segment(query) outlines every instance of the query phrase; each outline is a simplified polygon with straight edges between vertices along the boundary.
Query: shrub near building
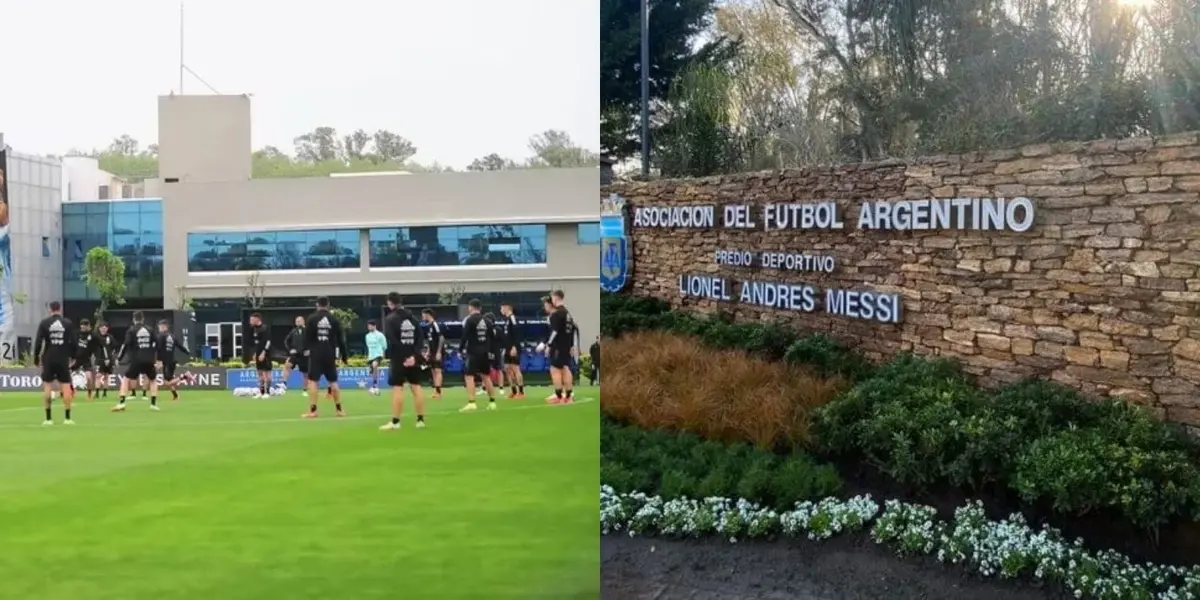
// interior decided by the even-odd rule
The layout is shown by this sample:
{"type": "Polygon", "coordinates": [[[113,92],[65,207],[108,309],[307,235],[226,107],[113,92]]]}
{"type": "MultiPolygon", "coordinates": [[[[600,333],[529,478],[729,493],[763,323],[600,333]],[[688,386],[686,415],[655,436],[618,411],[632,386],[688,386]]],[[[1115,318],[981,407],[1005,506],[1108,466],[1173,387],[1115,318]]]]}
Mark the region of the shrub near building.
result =
{"type": "MultiPolygon", "coordinates": [[[[813,440],[820,453],[863,461],[895,481],[917,489],[948,485],[973,490],[1010,491],[1029,505],[1045,506],[1068,517],[1091,513],[1110,515],[1150,531],[1183,519],[1200,519],[1200,453],[1195,442],[1173,427],[1156,420],[1144,410],[1119,399],[1095,401],[1070,388],[1045,381],[1026,381],[991,391],[979,390],[954,362],[903,355],[875,369],[855,353],[823,337],[802,338],[786,328],[771,324],[734,324],[720,318],[703,318],[671,312],[664,302],[606,296],[601,319],[612,335],[623,335],[615,326],[636,325],[638,330],[659,329],[689,334],[706,347],[744,350],[760,356],[809,363],[812,374],[831,373],[856,381],[853,387],[811,412],[812,420],[781,420],[777,414],[746,411],[766,422],[739,424],[737,428],[704,423],[727,423],[729,402],[689,402],[687,414],[677,405],[674,418],[664,418],[658,395],[642,397],[638,411],[657,414],[662,421],[647,425],[681,427],[679,414],[686,414],[687,429],[722,440],[736,437],[761,443],[763,439],[813,440]]],[[[726,364],[692,371],[690,378],[719,379],[726,364]]],[[[753,389],[755,373],[742,371],[741,386],[753,389]]],[[[621,359],[632,366],[640,361],[637,347],[621,359]]],[[[664,388],[661,398],[678,393],[664,388]]]]}

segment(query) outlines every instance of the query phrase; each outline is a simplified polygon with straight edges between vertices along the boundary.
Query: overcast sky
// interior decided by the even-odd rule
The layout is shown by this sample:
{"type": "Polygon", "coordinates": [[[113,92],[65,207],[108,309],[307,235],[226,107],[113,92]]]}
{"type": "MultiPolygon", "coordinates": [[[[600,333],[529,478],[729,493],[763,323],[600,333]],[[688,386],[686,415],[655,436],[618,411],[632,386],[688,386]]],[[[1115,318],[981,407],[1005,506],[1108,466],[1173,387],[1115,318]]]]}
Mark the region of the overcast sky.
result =
{"type": "MultiPolygon", "coordinates": [[[[546,129],[564,129],[580,144],[596,151],[599,145],[599,0],[340,0],[332,3],[285,0],[191,0],[185,3],[185,63],[221,93],[253,93],[253,146],[275,145],[291,154],[293,137],[324,124],[342,131],[389,129],[412,140],[418,149],[416,160],[460,167],[492,151],[518,160],[528,156],[527,138],[546,129]]],[[[156,96],[179,90],[179,3],[171,0],[0,0],[0,131],[15,151],[38,154],[106,146],[114,137],[127,132],[145,145],[156,139],[156,96]]],[[[184,93],[211,93],[189,74],[184,79],[184,93]]]]}

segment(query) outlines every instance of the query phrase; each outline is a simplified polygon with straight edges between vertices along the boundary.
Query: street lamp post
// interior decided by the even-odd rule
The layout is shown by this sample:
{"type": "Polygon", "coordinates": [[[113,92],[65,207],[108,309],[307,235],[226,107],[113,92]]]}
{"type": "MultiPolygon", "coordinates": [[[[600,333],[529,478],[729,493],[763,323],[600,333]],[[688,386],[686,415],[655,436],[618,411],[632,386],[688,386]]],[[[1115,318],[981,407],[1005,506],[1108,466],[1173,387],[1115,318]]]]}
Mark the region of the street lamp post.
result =
{"type": "Polygon", "coordinates": [[[640,12],[641,20],[640,45],[640,63],[641,111],[641,168],[643,177],[648,177],[650,172],[649,106],[649,70],[650,66],[649,51],[649,0],[641,0],[640,12]]]}

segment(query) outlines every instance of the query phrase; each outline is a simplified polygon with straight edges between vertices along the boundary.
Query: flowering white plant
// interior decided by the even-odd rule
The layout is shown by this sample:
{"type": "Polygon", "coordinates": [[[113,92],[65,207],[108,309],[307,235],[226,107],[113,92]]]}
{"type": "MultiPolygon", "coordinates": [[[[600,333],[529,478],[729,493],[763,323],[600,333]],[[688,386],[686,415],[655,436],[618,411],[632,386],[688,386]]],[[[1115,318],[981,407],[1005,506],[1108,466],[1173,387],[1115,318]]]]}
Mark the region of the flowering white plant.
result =
{"type": "Polygon", "coordinates": [[[936,556],[939,561],[968,567],[985,576],[1030,577],[1057,583],[1072,591],[1075,597],[1105,600],[1182,600],[1200,598],[1200,566],[1184,567],[1134,563],[1115,551],[1092,552],[1083,547],[1082,540],[1068,541],[1054,528],[1032,529],[1018,513],[1002,521],[988,521],[980,502],[969,503],[957,509],[952,522],[941,521],[933,507],[888,500],[882,508],[870,496],[797,503],[792,510],[779,512],[743,499],[711,498],[700,500],[681,498],[668,500],[638,492],[620,494],[606,484],[600,487],[600,522],[602,534],[625,532],[630,536],[655,534],[686,537],[716,534],[728,539],[783,537],[823,540],[839,533],[870,529],[872,539],[904,555],[919,554],[936,556]]]}

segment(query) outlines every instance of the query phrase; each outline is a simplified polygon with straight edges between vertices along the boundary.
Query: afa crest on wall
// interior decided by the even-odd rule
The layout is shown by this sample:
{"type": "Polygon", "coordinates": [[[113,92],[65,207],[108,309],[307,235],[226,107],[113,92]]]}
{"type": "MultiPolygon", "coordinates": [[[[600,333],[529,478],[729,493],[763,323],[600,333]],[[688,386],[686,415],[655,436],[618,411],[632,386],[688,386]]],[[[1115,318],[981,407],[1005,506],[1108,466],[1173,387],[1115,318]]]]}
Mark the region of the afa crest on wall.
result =
{"type": "Polygon", "coordinates": [[[615,193],[601,201],[600,229],[600,287],[602,291],[615,293],[623,290],[629,283],[632,266],[632,255],[629,238],[626,233],[626,201],[615,193]]]}

